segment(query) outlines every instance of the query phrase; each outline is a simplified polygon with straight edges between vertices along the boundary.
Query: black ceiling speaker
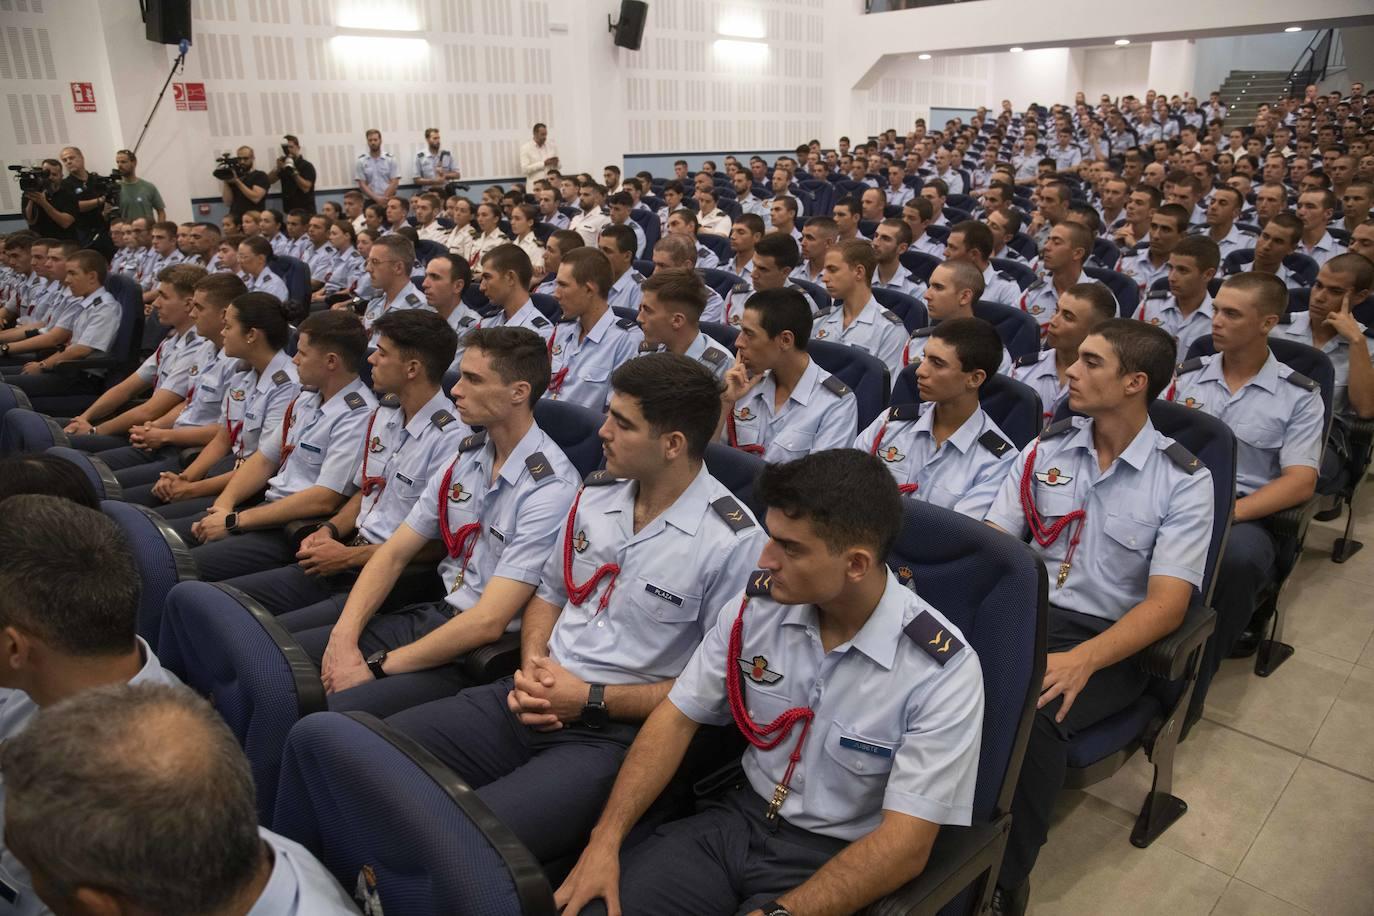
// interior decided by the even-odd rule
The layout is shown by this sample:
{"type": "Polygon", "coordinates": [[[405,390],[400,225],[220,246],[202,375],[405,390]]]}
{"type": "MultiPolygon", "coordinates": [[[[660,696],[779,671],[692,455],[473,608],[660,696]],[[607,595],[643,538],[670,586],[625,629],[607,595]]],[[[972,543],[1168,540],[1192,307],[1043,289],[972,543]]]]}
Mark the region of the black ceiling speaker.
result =
{"type": "Polygon", "coordinates": [[[648,5],[644,0],[622,0],[619,20],[609,26],[614,33],[614,45],[636,51],[640,49],[647,17],[648,5]]]}
{"type": "Polygon", "coordinates": [[[192,38],[191,0],[144,0],[144,17],[147,40],[164,44],[177,45],[183,40],[190,42],[192,38]]]}

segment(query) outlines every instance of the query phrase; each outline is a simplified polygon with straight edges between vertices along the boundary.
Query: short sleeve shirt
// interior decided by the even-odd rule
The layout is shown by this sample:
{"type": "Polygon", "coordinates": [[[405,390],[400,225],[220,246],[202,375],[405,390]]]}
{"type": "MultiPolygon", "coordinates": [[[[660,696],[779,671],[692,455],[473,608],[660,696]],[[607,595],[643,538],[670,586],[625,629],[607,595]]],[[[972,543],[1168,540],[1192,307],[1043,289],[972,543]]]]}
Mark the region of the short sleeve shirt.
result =
{"type": "Polygon", "coordinates": [[[105,288],[102,287],[70,306],[56,322],[55,326],[68,329],[71,333],[70,344],[86,346],[97,352],[107,351],[113,343],[119,329],[122,309],[119,303],[105,288]]]}
{"type": "Polygon", "coordinates": [[[153,383],[156,389],[170,391],[184,399],[192,385],[192,370],[196,365],[201,352],[202,339],[197,336],[193,327],[178,335],[170,334],[160,343],[155,351],[136,370],[137,375],[145,382],[153,383]]]}
{"type": "Polygon", "coordinates": [[[230,434],[230,450],[239,461],[257,451],[264,430],[278,430],[287,406],[300,391],[299,380],[291,357],[284,351],[279,351],[260,375],[250,369],[240,372],[229,381],[224,403],[224,421],[230,434]]]}
{"type": "Polygon", "coordinates": [[[552,374],[547,396],[555,400],[564,400],[601,412],[607,409],[611,393],[611,375],[617,367],[638,355],[643,335],[635,320],[619,318],[608,308],[585,336],[581,336],[582,325],[579,320],[566,320],[556,325],[551,350],[552,374]]]}
{"type": "Polygon", "coordinates": [[[382,152],[380,156],[374,157],[367,153],[359,155],[355,163],[354,173],[355,179],[362,182],[375,193],[380,195],[385,193],[392,179],[399,177],[399,167],[393,156],[388,152],[382,152]]]}
{"type": "Polygon", "coordinates": [[[352,495],[355,475],[360,461],[362,440],[371,411],[377,406],[375,397],[362,379],[357,378],[323,403],[319,391],[301,392],[279,426],[272,428],[260,442],[259,449],[266,458],[279,464],[277,472],[268,482],[266,500],[274,501],[316,486],[324,487],[344,496],[352,495]]]}
{"type": "Polygon", "coordinates": [[[810,360],[800,379],[780,408],[774,408],[777,385],[770,370],[764,379],[737,401],[727,425],[725,441],[734,445],[763,445],[763,458],[770,463],[798,459],[814,451],[851,447],[857,432],[857,399],[849,388],[810,360]],[[729,434],[732,429],[735,441],[730,442],[729,434]]]}
{"type": "Polygon", "coordinates": [[[188,370],[188,388],[186,396],[186,405],[174,421],[174,429],[212,425],[220,419],[227,386],[230,380],[239,373],[239,360],[224,355],[210,340],[201,339],[188,370]]]}

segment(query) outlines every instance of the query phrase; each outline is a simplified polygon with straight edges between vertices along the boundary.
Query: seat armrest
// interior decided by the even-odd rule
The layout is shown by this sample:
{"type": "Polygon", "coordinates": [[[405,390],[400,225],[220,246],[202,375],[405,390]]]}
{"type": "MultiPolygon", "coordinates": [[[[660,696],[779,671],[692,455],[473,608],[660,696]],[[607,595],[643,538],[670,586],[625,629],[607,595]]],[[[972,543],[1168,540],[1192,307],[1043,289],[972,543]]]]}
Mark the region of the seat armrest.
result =
{"type": "Polygon", "coordinates": [[[1187,672],[1188,659],[1194,651],[1202,646],[1216,627],[1216,615],[1214,610],[1202,604],[1200,600],[1194,599],[1187,610],[1184,619],[1173,632],[1142,650],[1136,657],[1138,665],[1150,675],[1172,681],[1181,679],[1187,672]]]}
{"type": "Polygon", "coordinates": [[[285,534],[294,551],[299,549],[303,540],[321,528],[329,521],[329,517],[323,516],[313,518],[299,519],[288,522],[283,526],[285,534]]]}
{"type": "Polygon", "coordinates": [[[49,370],[61,375],[70,375],[80,372],[123,368],[127,360],[109,356],[101,356],[99,357],[86,357],[59,363],[49,370]]]}
{"type": "Polygon", "coordinates": [[[1291,507],[1272,514],[1267,519],[1270,530],[1278,539],[1298,539],[1303,536],[1316,510],[1316,499],[1314,498],[1298,506],[1291,507]]]}
{"type": "Polygon", "coordinates": [[[477,684],[490,683],[515,672],[520,667],[520,650],[521,644],[520,633],[504,633],[495,641],[472,651],[463,656],[460,662],[464,675],[477,684]]]}
{"type": "MultiPolygon", "coordinates": [[[[922,873],[896,891],[877,901],[862,911],[869,916],[934,916],[952,901],[984,871],[998,868],[1011,816],[1005,814],[991,823],[965,827],[942,827],[922,873]]],[[[995,882],[995,871],[988,879],[995,882]]]]}

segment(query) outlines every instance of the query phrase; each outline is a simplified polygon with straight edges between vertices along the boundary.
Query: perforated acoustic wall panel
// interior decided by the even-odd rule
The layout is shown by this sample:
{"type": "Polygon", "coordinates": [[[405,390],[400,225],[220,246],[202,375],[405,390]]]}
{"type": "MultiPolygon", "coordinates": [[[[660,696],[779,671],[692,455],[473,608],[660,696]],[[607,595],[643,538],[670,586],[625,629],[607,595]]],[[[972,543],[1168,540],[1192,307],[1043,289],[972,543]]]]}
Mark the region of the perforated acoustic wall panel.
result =
{"type": "MultiPolygon", "coordinates": [[[[871,135],[892,127],[902,134],[910,130],[916,117],[929,119],[930,108],[976,108],[980,105],[996,104],[989,99],[992,71],[991,55],[966,55],[957,57],[937,57],[928,61],[920,61],[911,57],[894,58],[880,63],[870,88],[853,92],[855,107],[864,111],[861,122],[871,135]]],[[[944,124],[931,124],[932,128],[942,128],[944,124]]]]}
{"type": "MultiPolygon", "coordinates": [[[[4,113],[8,116],[12,138],[6,143],[25,157],[55,156],[57,147],[70,143],[67,120],[69,86],[58,83],[51,34],[39,15],[52,6],[51,0],[0,0],[0,65],[0,84],[4,85],[4,113]]],[[[0,213],[19,210],[19,190],[7,171],[0,179],[0,213]]]]}

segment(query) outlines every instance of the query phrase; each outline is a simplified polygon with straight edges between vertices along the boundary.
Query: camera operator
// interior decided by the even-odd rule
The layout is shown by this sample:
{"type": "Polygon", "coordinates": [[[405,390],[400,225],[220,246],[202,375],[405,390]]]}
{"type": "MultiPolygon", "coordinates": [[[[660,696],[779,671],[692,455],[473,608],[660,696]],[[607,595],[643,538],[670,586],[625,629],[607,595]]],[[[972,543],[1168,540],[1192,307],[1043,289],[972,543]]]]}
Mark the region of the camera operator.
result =
{"type": "Polygon", "coordinates": [[[41,190],[24,191],[24,216],[31,229],[40,237],[52,238],[64,240],[77,238],[76,223],[78,208],[76,197],[62,180],[62,163],[54,159],[45,159],[42,164],[47,180],[46,186],[41,190]]]}
{"type": "Polygon", "coordinates": [[[85,168],[84,156],[78,147],[69,147],[62,149],[59,157],[68,174],[64,182],[77,199],[77,210],[75,226],[78,240],[84,247],[99,251],[108,260],[114,255],[114,246],[108,231],[108,222],[105,212],[107,191],[113,189],[106,176],[92,175],[85,168]]]}
{"type": "Polygon", "coordinates": [[[166,220],[165,204],[156,185],[136,175],[137,157],[131,150],[119,150],[116,154],[116,167],[120,175],[118,207],[111,210],[127,221],[140,217],[152,221],[161,222],[166,220]]]}
{"type": "Polygon", "coordinates": [[[314,189],[316,174],[315,166],[302,156],[298,138],[290,134],[283,136],[282,155],[278,157],[274,166],[267,176],[268,186],[280,180],[281,186],[282,210],[289,213],[300,208],[312,214],[316,212],[314,189]]]}
{"type": "MultiPolygon", "coordinates": [[[[270,184],[267,174],[253,168],[255,161],[255,153],[251,147],[241,146],[236,152],[236,161],[233,174],[225,177],[221,177],[222,191],[222,199],[229,207],[232,215],[239,217],[247,211],[259,209],[267,195],[270,184]]],[[[223,173],[215,175],[219,178],[223,173]]]]}

